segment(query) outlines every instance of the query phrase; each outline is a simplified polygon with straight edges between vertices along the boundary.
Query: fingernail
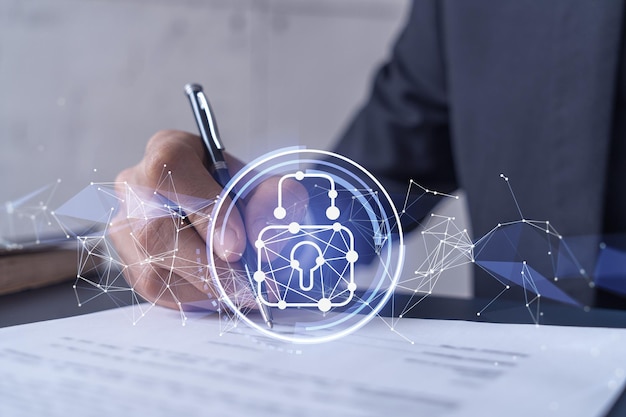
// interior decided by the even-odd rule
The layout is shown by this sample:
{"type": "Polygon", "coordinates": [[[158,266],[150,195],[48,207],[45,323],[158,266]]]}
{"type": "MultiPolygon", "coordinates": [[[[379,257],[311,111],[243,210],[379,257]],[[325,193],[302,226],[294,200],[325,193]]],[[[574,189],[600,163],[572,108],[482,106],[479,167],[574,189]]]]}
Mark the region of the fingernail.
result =
{"type": "Polygon", "coordinates": [[[239,237],[237,233],[232,228],[226,227],[215,230],[214,235],[213,234],[214,243],[214,247],[219,257],[229,258],[233,254],[241,255],[237,251],[239,244],[239,237]]]}

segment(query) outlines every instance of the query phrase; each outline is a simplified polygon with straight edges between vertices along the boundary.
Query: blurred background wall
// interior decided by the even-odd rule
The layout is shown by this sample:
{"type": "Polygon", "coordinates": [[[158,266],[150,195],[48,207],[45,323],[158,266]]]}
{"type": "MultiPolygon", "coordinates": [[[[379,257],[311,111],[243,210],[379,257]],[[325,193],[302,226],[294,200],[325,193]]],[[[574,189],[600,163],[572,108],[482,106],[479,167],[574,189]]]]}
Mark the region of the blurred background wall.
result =
{"type": "MultiPolygon", "coordinates": [[[[59,190],[60,198],[71,196],[92,181],[112,181],[118,171],[139,161],[148,138],[162,128],[197,131],[182,87],[189,81],[203,84],[217,114],[221,132],[229,151],[245,161],[281,146],[296,145],[329,149],[367,94],[374,69],[384,60],[409,8],[409,0],[0,0],[0,202],[15,199],[60,178],[63,182],[59,190]]],[[[460,297],[472,294],[468,267],[447,272],[438,284],[436,292],[460,297]]],[[[406,272],[415,269],[423,255],[415,238],[409,244],[406,272]]],[[[456,206],[442,206],[437,212],[465,219],[465,212],[456,206]]]]}

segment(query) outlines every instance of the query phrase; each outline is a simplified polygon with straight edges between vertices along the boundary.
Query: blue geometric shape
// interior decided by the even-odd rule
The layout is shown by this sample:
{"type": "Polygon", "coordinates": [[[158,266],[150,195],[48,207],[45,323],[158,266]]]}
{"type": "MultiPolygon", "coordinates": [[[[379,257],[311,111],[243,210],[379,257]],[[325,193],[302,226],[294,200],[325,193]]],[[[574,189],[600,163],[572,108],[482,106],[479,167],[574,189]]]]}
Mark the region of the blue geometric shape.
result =
{"type": "Polygon", "coordinates": [[[90,222],[105,223],[110,219],[113,210],[118,207],[119,200],[114,194],[114,190],[107,188],[106,193],[100,185],[93,184],[86,187],[61,206],[55,210],[55,215],[90,221],[90,222]]]}
{"type": "Polygon", "coordinates": [[[476,264],[487,271],[493,273],[507,281],[524,288],[529,291],[540,294],[543,297],[578,306],[580,304],[556,286],[548,279],[527,264],[525,265],[521,262],[483,261],[477,261],[476,264]],[[531,280],[532,285],[527,285],[527,280],[531,280]],[[521,271],[525,271],[523,276],[521,271]]]}
{"type": "Polygon", "coordinates": [[[622,251],[608,247],[601,251],[597,262],[594,276],[596,286],[615,292],[626,294],[626,254],[622,251]]]}

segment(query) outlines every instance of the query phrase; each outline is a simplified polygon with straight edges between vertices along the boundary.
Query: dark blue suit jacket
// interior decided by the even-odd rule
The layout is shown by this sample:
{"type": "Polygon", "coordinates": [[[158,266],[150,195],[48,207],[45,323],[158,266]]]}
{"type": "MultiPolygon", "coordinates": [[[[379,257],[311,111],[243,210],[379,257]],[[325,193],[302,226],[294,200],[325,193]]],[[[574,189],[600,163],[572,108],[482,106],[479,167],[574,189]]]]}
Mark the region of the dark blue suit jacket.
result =
{"type": "MultiPolygon", "coordinates": [[[[524,0],[474,0],[470,1],[418,0],[413,5],[408,21],[395,46],[391,58],[377,73],[369,100],[359,112],[337,147],[338,152],[349,156],[370,169],[393,191],[403,196],[409,177],[429,188],[449,192],[461,187],[466,191],[474,238],[480,237],[500,222],[520,219],[513,201],[499,174],[504,173],[509,177],[525,218],[550,221],[564,235],[597,234],[602,233],[606,186],[622,34],[622,1],[553,0],[548,2],[524,0]]],[[[484,293],[479,285],[477,295],[484,293]]]]}

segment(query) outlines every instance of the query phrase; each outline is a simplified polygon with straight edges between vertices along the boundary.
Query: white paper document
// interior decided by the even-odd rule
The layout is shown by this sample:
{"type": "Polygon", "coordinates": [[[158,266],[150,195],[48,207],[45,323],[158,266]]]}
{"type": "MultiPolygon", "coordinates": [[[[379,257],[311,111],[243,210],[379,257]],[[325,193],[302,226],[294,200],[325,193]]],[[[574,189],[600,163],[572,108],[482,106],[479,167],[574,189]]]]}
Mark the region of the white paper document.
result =
{"type": "Polygon", "coordinates": [[[0,416],[131,416],[381,416],[603,416],[623,389],[626,370],[626,330],[480,323],[457,321],[405,319],[394,329],[414,340],[413,345],[395,333],[379,318],[345,339],[318,345],[289,345],[262,337],[243,325],[220,336],[220,320],[215,316],[190,318],[183,327],[178,312],[155,308],[134,326],[128,318],[129,308],[65,319],[0,329],[0,416]]]}

